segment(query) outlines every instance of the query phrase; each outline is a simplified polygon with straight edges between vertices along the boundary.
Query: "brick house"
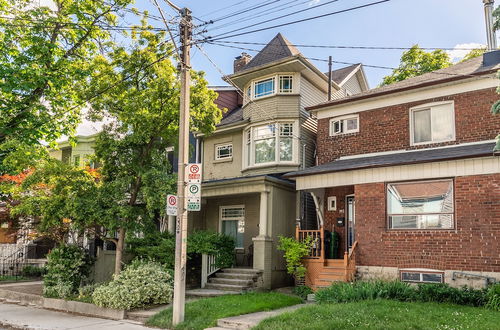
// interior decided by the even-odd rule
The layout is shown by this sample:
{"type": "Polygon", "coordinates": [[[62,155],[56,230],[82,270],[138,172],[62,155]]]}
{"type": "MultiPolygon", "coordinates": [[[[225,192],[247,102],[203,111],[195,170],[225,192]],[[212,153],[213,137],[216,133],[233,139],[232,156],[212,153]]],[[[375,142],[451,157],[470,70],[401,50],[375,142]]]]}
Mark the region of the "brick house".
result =
{"type": "Polygon", "coordinates": [[[307,259],[308,269],[307,283],[314,287],[326,286],[334,280],[352,280],[355,272],[358,278],[376,278],[399,279],[410,282],[443,282],[457,286],[464,285],[481,286],[494,281],[500,281],[500,157],[494,155],[495,138],[500,131],[500,116],[493,115],[490,110],[493,103],[499,99],[496,89],[498,85],[497,71],[500,67],[500,51],[495,51],[450,67],[344,98],[312,106],[306,109],[318,118],[318,166],[288,174],[288,178],[294,179],[298,190],[313,193],[319,212],[318,228],[301,228],[297,232],[298,236],[315,235],[319,238],[314,251],[317,255],[307,259]],[[330,243],[323,238],[332,238],[337,245],[330,243]]]}

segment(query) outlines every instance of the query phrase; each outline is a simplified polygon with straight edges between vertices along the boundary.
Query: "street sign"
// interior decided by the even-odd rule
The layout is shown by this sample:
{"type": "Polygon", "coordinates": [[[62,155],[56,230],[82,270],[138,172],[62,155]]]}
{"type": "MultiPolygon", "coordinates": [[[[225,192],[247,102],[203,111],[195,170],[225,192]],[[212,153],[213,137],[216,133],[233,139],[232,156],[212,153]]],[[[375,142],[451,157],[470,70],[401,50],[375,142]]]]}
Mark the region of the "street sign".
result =
{"type": "Polygon", "coordinates": [[[188,164],[187,178],[187,211],[201,211],[201,181],[202,177],[201,164],[193,163],[188,164]]]}
{"type": "Polygon", "coordinates": [[[173,216],[177,216],[177,196],[175,195],[167,195],[167,215],[173,216]]]}

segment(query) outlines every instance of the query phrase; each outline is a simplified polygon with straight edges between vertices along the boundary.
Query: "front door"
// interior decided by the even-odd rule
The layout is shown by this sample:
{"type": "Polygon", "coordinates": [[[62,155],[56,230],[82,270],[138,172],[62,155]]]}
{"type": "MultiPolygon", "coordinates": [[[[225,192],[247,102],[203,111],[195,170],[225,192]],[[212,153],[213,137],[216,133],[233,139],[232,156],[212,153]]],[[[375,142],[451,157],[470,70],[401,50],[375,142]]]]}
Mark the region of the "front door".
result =
{"type": "Polygon", "coordinates": [[[236,262],[236,266],[241,266],[246,265],[246,255],[244,245],[245,221],[245,209],[243,205],[235,205],[233,206],[222,206],[220,209],[220,232],[233,238],[235,242],[236,262]]]}
{"type": "Polygon", "coordinates": [[[355,201],[354,196],[347,196],[346,200],[347,218],[347,247],[349,252],[356,239],[355,238],[355,201]]]}

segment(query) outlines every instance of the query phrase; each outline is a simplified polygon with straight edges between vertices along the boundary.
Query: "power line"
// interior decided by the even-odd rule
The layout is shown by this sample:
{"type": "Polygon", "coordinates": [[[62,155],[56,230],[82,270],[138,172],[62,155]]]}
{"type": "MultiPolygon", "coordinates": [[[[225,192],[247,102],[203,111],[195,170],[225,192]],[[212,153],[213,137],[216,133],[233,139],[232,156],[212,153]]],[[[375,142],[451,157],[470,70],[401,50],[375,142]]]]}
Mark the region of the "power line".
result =
{"type": "MultiPolygon", "coordinates": [[[[336,45],[322,45],[300,44],[293,44],[297,47],[310,48],[317,48],[340,49],[349,49],[372,50],[409,50],[413,47],[403,47],[381,46],[358,46],[336,45]]],[[[430,47],[419,47],[420,49],[425,50],[468,50],[470,51],[478,48],[464,48],[430,47]]],[[[249,45],[267,45],[267,43],[253,42],[244,42],[227,40],[219,40],[218,43],[238,44],[249,45]]]]}
{"type": "Polygon", "coordinates": [[[209,20],[206,24],[212,24],[215,22],[240,15],[251,11],[257,9],[273,4],[273,3],[281,1],[282,0],[274,0],[272,1],[266,1],[262,2],[257,5],[252,6],[233,12],[221,17],[214,19],[209,20]]]}
{"type": "Polygon", "coordinates": [[[315,9],[336,2],[340,1],[338,0],[331,0],[329,1],[324,3],[320,3],[319,5],[312,6],[308,8],[290,13],[276,17],[269,19],[243,27],[225,32],[218,35],[216,36],[218,37],[235,32],[242,30],[244,30],[252,27],[281,19],[287,17],[301,13],[305,12],[306,11],[315,9]]]}
{"type": "Polygon", "coordinates": [[[158,0],[152,0],[152,1],[157,8],[167,29],[176,52],[179,58],[179,60],[182,60],[180,52],[178,47],[175,41],[175,39],[168,24],[163,12],[157,1],[158,0]]]}
{"type": "Polygon", "coordinates": [[[202,17],[210,15],[217,12],[222,11],[229,8],[236,6],[245,2],[247,2],[250,0],[244,0],[239,2],[222,8],[216,9],[208,13],[206,13],[198,16],[201,17],[202,17]]]}
{"type": "Polygon", "coordinates": [[[211,27],[210,32],[236,24],[237,24],[264,16],[270,15],[270,14],[288,9],[294,7],[308,3],[312,0],[309,0],[303,1],[297,4],[291,5],[287,7],[281,7],[298,1],[300,0],[293,0],[288,2],[281,5],[276,6],[263,11],[258,12],[253,15],[246,16],[240,19],[228,22],[219,26],[211,27]],[[276,10],[274,10],[276,8],[280,8],[276,10]]]}
{"type": "MultiPolygon", "coordinates": [[[[208,44],[224,47],[257,52],[261,52],[259,50],[248,48],[240,47],[227,45],[214,42],[208,42],[208,44]]],[[[428,73],[450,76],[473,77],[477,77],[477,75],[467,74],[456,74],[444,72],[439,72],[433,71],[428,73]]],[[[396,70],[400,68],[376,65],[373,65],[361,63],[364,67],[380,69],[391,70],[396,70]]],[[[308,60],[324,62],[328,62],[330,60],[325,59],[310,57],[306,57],[301,54],[300,56],[305,59],[308,60]]],[[[331,61],[334,63],[348,65],[355,65],[360,63],[356,63],[341,61],[331,61]]],[[[279,53],[270,53],[273,54],[282,55],[279,53]]]]}
{"type": "Polygon", "coordinates": [[[303,22],[325,17],[334,15],[355,10],[376,5],[379,4],[391,1],[392,0],[382,0],[370,3],[346,9],[328,13],[307,18],[299,20],[284,23],[272,26],[262,28],[240,33],[235,34],[223,37],[219,37],[220,35],[215,36],[210,38],[210,36],[203,40],[204,41],[208,40],[215,41],[222,39],[254,33],[271,29],[284,26],[287,26],[303,22]]]}

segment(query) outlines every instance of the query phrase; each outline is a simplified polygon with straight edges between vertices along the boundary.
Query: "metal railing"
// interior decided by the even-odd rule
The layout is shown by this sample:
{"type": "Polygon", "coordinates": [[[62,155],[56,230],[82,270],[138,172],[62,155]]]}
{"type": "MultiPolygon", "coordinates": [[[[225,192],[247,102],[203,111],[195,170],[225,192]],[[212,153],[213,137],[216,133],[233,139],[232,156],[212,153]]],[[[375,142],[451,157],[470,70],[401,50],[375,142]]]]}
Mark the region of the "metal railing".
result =
{"type": "Polygon", "coordinates": [[[8,276],[13,277],[16,281],[21,275],[22,270],[26,264],[26,252],[27,246],[23,245],[15,250],[14,252],[0,259],[0,276],[8,276]]]}
{"type": "Polygon", "coordinates": [[[208,281],[208,277],[218,271],[221,268],[216,266],[217,256],[213,255],[202,254],[202,261],[201,282],[201,288],[205,287],[208,281]]]}

